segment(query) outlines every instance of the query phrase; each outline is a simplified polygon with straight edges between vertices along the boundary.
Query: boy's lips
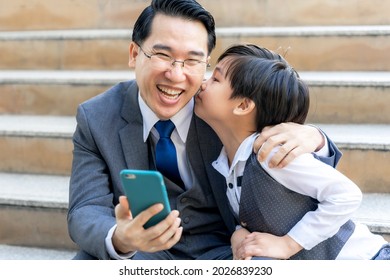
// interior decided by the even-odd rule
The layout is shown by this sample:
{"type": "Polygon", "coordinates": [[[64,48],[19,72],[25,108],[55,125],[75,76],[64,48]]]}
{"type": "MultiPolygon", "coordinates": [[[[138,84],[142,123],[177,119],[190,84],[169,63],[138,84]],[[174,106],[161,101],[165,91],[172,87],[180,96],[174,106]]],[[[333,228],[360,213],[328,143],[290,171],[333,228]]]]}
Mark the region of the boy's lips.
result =
{"type": "Polygon", "coordinates": [[[202,91],[200,87],[199,90],[196,92],[194,96],[197,97],[198,97],[201,91],[202,91]]]}

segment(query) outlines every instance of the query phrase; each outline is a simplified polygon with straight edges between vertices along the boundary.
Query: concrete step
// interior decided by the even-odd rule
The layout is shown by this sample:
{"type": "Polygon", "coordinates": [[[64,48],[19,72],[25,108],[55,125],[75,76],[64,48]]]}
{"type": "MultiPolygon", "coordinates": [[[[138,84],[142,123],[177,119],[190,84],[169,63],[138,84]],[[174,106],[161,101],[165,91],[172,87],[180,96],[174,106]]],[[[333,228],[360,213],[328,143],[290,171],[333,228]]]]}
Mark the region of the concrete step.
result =
{"type": "MultiPolygon", "coordinates": [[[[384,59],[390,51],[390,25],[360,25],[358,26],[300,26],[278,27],[223,27],[217,28],[217,43],[216,48],[212,54],[211,64],[214,65],[217,58],[222,51],[232,44],[242,42],[257,44],[277,51],[284,55],[295,68],[300,71],[390,71],[390,64],[384,59]]],[[[46,69],[69,70],[86,69],[123,70],[127,69],[128,55],[128,46],[131,39],[131,29],[90,29],[86,30],[52,30],[30,31],[0,31],[0,50],[2,57],[1,69],[46,69]]]]}
{"type": "Polygon", "coordinates": [[[0,222],[3,226],[0,229],[0,244],[16,245],[21,246],[75,250],[76,247],[68,235],[66,218],[68,203],[69,176],[53,176],[37,174],[26,174],[0,173],[0,222]]]}
{"type": "Polygon", "coordinates": [[[129,70],[125,71],[54,71],[50,70],[12,71],[0,71],[0,114],[46,115],[73,116],[76,114],[77,105],[90,98],[106,90],[117,82],[134,78],[134,72],[129,70]]]}
{"type": "Polygon", "coordinates": [[[75,129],[75,117],[41,116],[0,115],[0,171],[27,173],[38,173],[67,175],[70,172],[71,166],[73,146],[71,138],[75,129]]]}
{"type": "Polygon", "coordinates": [[[61,249],[49,249],[33,247],[20,246],[0,245],[0,260],[68,260],[72,259],[75,255],[76,251],[61,249]]]}
{"type": "MultiPolygon", "coordinates": [[[[74,116],[78,104],[106,90],[117,82],[134,78],[134,72],[129,70],[125,71],[57,71],[20,70],[16,71],[0,71],[0,114],[47,115],[57,115],[74,116]]],[[[301,77],[306,80],[310,87],[312,98],[308,121],[318,123],[369,123],[386,124],[390,123],[390,72],[300,72],[301,77]]]]}
{"type": "MultiPolygon", "coordinates": [[[[387,13],[390,8],[390,3],[380,0],[364,1],[348,0],[340,1],[334,0],[328,1],[312,0],[314,1],[297,0],[289,3],[283,0],[264,1],[256,0],[246,0],[244,5],[241,1],[231,0],[198,0],[202,5],[212,13],[216,21],[217,26],[271,26],[312,25],[350,25],[363,24],[367,25],[390,24],[390,20],[387,13]]],[[[0,30],[33,30],[81,28],[131,28],[140,12],[151,2],[148,0],[122,0],[118,1],[94,0],[85,1],[63,0],[59,2],[40,0],[12,0],[1,6],[0,13],[0,30]]]]}
{"type": "Polygon", "coordinates": [[[300,72],[300,76],[307,82],[310,88],[311,100],[308,122],[341,124],[345,123],[354,124],[390,124],[390,72],[336,72],[300,72]]]}
{"type": "Polygon", "coordinates": [[[342,152],[343,156],[338,164],[337,169],[354,181],[364,192],[390,193],[390,177],[388,173],[390,165],[390,125],[362,124],[348,124],[344,125],[324,124],[317,125],[335,142],[342,152]]]}
{"type": "MultiPolygon", "coordinates": [[[[66,225],[65,212],[67,208],[68,198],[68,186],[69,178],[65,176],[55,176],[24,174],[0,173],[0,207],[2,210],[0,216],[0,221],[2,225],[8,225],[0,228],[0,244],[12,245],[17,246],[37,247],[46,249],[67,250],[66,256],[74,253],[76,247],[69,239],[66,225]]],[[[364,193],[362,205],[356,213],[353,219],[362,223],[367,224],[372,232],[382,235],[390,241],[390,193],[364,193]]],[[[7,252],[5,257],[12,257],[7,252]]],[[[3,253],[0,254],[0,259],[4,257],[3,253]]],[[[15,254],[21,255],[16,250],[15,254]]]]}
{"type": "MultiPolygon", "coordinates": [[[[0,244],[64,249],[74,251],[76,247],[69,239],[67,231],[65,215],[68,202],[68,197],[69,177],[65,176],[53,176],[33,174],[0,173],[0,208],[8,211],[1,211],[0,218],[0,222],[8,227],[0,227],[0,244]]],[[[363,198],[363,202],[360,208],[354,216],[354,220],[367,224],[373,232],[386,236],[386,238],[390,237],[390,213],[389,209],[390,201],[390,193],[364,193],[363,198]]]]}
{"type": "MultiPolygon", "coordinates": [[[[75,117],[0,115],[0,171],[22,173],[70,175],[73,145],[71,139],[75,126],[75,117]]],[[[382,124],[353,125],[347,124],[334,125],[330,124],[318,124],[336,143],[344,154],[338,168],[346,175],[356,182],[364,192],[379,192],[390,193],[390,178],[388,174],[390,159],[390,125],[382,124]]]]}
{"type": "Polygon", "coordinates": [[[363,199],[362,203],[360,207],[354,215],[353,220],[360,223],[365,224],[369,227],[371,232],[382,235],[390,242],[390,193],[363,193],[363,199]]]}
{"type": "Polygon", "coordinates": [[[239,28],[231,27],[218,29],[217,38],[217,46],[213,53],[213,59],[216,59],[220,53],[232,44],[237,43],[251,43],[269,48],[280,53],[299,71],[388,71],[390,68],[383,60],[390,46],[390,26],[372,26],[300,26],[278,27],[251,27],[239,28]]]}

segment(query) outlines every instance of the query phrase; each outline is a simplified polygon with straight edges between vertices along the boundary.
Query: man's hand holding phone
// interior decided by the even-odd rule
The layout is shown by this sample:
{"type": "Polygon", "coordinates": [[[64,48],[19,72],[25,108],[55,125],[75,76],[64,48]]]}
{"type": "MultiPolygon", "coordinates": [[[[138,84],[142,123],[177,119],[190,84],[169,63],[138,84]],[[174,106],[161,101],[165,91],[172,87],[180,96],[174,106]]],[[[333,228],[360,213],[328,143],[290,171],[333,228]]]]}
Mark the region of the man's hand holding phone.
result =
{"type": "Polygon", "coordinates": [[[140,213],[134,218],[132,216],[130,210],[128,201],[125,196],[121,196],[118,204],[115,209],[117,227],[112,238],[113,244],[117,252],[126,253],[137,251],[153,252],[170,249],[173,246],[178,242],[181,236],[183,228],[180,226],[181,220],[179,217],[179,212],[176,210],[171,211],[166,218],[157,224],[146,229],[144,227],[145,223],[152,217],[161,211],[164,206],[160,203],[153,205],[140,213]]]}

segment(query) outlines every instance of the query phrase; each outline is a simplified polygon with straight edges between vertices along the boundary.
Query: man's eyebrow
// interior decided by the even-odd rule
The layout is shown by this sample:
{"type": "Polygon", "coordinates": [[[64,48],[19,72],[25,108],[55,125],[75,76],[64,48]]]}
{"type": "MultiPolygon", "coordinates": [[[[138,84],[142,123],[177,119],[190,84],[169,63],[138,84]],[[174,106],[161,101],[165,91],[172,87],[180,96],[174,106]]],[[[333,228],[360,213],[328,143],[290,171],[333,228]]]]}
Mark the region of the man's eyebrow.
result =
{"type": "Polygon", "coordinates": [[[160,44],[156,44],[152,46],[152,48],[158,50],[162,50],[171,51],[172,49],[168,46],[160,44]]]}
{"type": "MultiPolygon", "coordinates": [[[[152,46],[153,49],[158,50],[164,50],[170,52],[172,52],[172,48],[166,45],[160,44],[156,44],[152,46]]],[[[188,55],[193,56],[205,57],[205,53],[202,51],[195,51],[193,50],[188,52],[188,55]]]]}

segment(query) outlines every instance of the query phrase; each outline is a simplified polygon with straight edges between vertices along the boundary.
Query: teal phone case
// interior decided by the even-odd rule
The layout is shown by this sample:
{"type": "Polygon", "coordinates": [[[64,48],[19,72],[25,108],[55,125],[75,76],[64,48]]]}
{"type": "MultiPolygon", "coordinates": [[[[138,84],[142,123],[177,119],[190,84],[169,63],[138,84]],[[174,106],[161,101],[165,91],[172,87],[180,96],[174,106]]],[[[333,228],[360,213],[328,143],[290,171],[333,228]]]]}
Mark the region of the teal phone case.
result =
{"type": "Polygon", "coordinates": [[[157,203],[161,203],[165,206],[163,210],[151,218],[144,226],[145,229],[156,224],[165,218],[171,211],[167,193],[163,178],[160,172],[149,170],[133,170],[125,169],[120,172],[120,175],[123,187],[128,200],[133,217],[137,216],[142,211],[157,203]]]}

